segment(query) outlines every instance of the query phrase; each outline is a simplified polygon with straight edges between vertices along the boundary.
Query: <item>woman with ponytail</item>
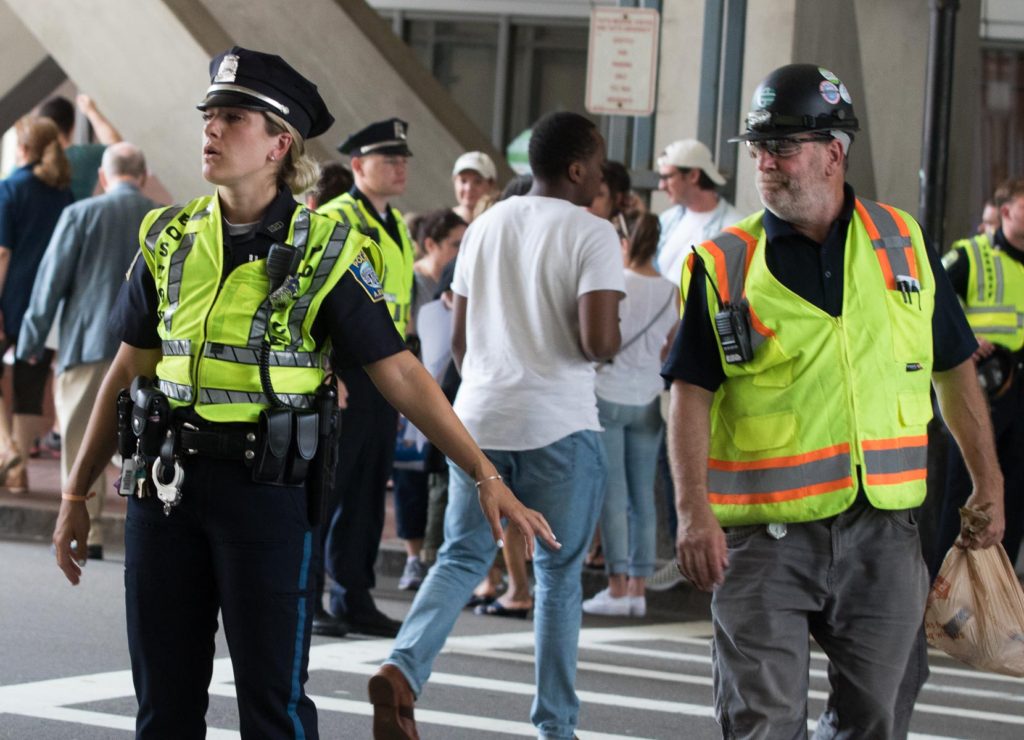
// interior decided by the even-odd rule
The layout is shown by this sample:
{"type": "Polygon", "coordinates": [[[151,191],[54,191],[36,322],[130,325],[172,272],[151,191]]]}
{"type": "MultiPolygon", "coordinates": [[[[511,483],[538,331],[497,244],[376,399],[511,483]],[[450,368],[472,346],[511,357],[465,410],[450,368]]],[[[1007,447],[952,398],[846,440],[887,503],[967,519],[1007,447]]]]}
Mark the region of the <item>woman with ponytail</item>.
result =
{"type": "MultiPolygon", "coordinates": [[[[26,116],[15,124],[17,138],[16,159],[18,167],[8,178],[0,183],[0,327],[0,353],[16,343],[23,316],[27,308],[38,268],[62,210],[74,200],[70,190],[70,166],[59,141],[57,127],[48,119],[26,116]]],[[[13,439],[3,399],[0,399],[0,473],[7,488],[18,494],[28,488],[24,459],[34,437],[41,433],[43,395],[52,353],[48,352],[34,364],[16,360],[13,372],[13,439]]]]}

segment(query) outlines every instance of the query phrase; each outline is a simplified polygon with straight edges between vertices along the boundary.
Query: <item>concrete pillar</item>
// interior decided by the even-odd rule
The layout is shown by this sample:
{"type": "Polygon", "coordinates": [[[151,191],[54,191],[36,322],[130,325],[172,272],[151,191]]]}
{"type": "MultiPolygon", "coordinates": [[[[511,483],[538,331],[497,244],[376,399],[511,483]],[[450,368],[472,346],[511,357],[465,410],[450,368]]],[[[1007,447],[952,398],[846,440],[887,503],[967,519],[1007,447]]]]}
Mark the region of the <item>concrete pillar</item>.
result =
{"type": "Polygon", "coordinates": [[[66,79],[63,70],[5,2],[0,0],[0,89],[0,131],[5,131],[22,115],[30,110],[40,99],[66,79]]]}

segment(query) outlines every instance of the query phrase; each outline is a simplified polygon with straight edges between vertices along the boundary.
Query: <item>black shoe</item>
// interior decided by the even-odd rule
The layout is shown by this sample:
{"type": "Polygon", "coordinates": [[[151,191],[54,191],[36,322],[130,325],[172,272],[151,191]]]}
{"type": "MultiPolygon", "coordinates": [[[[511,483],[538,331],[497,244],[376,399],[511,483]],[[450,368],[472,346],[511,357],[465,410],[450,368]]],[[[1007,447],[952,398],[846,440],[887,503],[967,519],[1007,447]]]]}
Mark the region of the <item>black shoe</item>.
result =
{"type": "Polygon", "coordinates": [[[373,608],[356,613],[348,613],[346,617],[351,632],[365,635],[392,638],[396,637],[402,625],[400,621],[392,619],[377,609],[373,608]]]}
{"type": "Polygon", "coordinates": [[[312,623],[312,633],[317,635],[340,638],[345,636],[350,630],[350,626],[346,620],[334,616],[321,607],[315,607],[312,623]]]}
{"type": "Polygon", "coordinates": [[[97,544],[93,544],[87,546],[87,556],[89,560],[103,560],[104,556],[103,545],[97,544]]]}

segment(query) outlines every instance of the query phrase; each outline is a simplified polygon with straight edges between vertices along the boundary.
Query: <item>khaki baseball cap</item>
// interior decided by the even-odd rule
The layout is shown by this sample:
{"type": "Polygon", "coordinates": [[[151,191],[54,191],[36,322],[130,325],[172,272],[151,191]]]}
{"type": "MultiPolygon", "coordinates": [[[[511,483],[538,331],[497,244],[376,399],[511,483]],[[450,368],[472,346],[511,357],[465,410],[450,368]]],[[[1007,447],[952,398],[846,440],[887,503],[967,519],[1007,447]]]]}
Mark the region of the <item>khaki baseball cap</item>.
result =
{"type": "Polygon", "coordinates": [[[724,185],[726,180],[714,165],[710,150],[702,143],[695,139],[684,139],[670,143],[656,161],[658,166],[672,166],[680,168],[701,169],[716,185],[724,185]]]}

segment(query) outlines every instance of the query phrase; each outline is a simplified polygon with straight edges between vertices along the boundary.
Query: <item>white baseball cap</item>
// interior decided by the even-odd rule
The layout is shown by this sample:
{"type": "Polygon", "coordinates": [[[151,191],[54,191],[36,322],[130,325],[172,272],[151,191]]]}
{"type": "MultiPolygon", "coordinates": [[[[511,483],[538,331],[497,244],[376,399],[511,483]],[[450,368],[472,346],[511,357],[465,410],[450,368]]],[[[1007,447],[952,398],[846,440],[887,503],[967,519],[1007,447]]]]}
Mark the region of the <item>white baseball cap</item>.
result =
{"type": "Polygon", "coordinates": [[[497,174],[496,168],[494,163],[490,156],[485,153],[478,151],[471,151],[463,154],[456,160],[452,172],[453,177],[458,174],[464,171],[471,170],[477,172],[484,178],[490,180],[496,180],[497,174]]]}
{"type": "Polygon", "coordinates": [[[695,139],[685,139],[673,142],[667,146],[662,154],[657,160],[657,166],[671,166],[692,169],[701,169],[716,185],[724,185],[726,180],[714,165],[710,150],[702,143],[695,139]]]}

